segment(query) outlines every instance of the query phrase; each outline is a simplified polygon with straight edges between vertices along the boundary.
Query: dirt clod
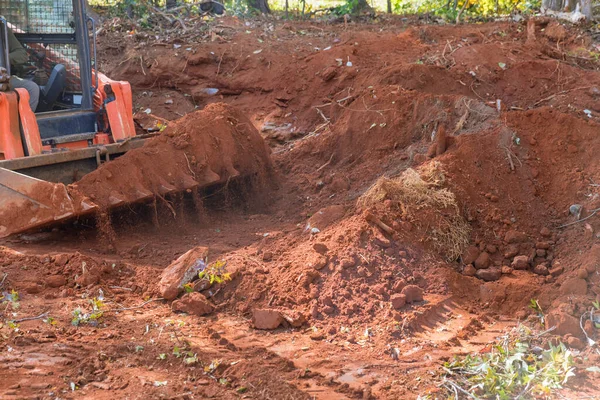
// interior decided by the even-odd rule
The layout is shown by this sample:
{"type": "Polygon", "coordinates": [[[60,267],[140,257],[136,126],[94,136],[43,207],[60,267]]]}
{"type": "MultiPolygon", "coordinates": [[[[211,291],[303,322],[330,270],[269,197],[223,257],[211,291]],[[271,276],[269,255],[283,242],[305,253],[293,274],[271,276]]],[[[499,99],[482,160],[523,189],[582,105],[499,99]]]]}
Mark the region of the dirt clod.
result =
{"type": "Polygon", "coordinates": [[[419,287],[415,285],[407,285],[402,289],[401,294],[405,295],[406,301],[406,303],[411,304],[415,302],[423,301],[423,290],[419,287]]]}
{"type": "Polygon", "coordinates": [[[529,257],[525,256],[515,256],[511,264],[511,268],[518,270],[525,270],[529,268],[529,257]]]}
{"type": "Polygon", "coordinates": [[[572,278],[565,280],[562,284],[560,288],[561,293],[565,295],[585,295],[587,292],[587,284],[586,280],[579,278],[572,278]]]}
{"type": "Polygon", "coordinates": [[[210,313],[214,310],[214,306],[207,300],[205,296],[200,293],[196,292],[192,292],[190,293],[185,293],[180,299],[176,300],[172,303],[172,310],[176,312],[182,312],[193,315],[202,316],[210,313]]]}
{"type": "Polygon", "coordinates": [[[475,276],[477,271],[477,269],[471,264],[469,264],[465,266],[463,270],[463,274],[466,276],[475,276]]]}
{"type": "Polygon", "coordinates": [[[401,309],[405,305],[407,301],[407,297],[406,294],[396,294],[392,295],[390,299],[393,307],[395,309],[401,309]]]}
{"type": "Polygon", "coordinates": [[[485,252],[482,252],[477,258],[474,263],[475,268],[478,269],[484,269],[489,267],[491,262],[489,253],[485,252]]]}
{"type": "Polygon", "coordinates": [[[267,330],[271,330],[275,329],[280,326],[284,319],[280,311],[273,309],[254,309],[252,313],[252,320],[253,326],[257,329],[267,330]]]}
{"type": "Polygon", "coordinates": [[[502,274],[502,271],[498,268],[490,268],[488,269],[481,269],[477,270],[476,276],[481,279],[485,281],[494,281],[499,280],[502,274]]]}
{"type": "Polygon", "coordinates": [[[505,234],[504,241],[509,244],[520,243],[524,242],[528,240],[526,233],[514,230],[510,230],[505,234]]]}
{"type": "Polygon", "coordinates": [[[45,281],[47,286],[53,288],[57,288],[66,285],[67,281],[65,276],[63,275],[52,275],[47,277],[45,281]]]}

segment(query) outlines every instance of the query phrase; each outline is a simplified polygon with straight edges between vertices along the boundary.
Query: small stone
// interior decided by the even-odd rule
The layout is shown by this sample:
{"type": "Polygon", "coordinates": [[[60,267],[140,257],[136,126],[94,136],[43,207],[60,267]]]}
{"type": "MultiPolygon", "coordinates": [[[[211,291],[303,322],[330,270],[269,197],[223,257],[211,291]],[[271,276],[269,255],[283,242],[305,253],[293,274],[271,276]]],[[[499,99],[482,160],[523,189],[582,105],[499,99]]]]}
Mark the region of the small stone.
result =
{"type": "Polygon", "coordinates": [[[386,292],[386,288],[385,284],[381,283],[374,286],[373,287],[373,291],[378,294],[380,295],[384,295],[386,292]]]}
{"type": "Polygon", "coordinates": [[[542,249],[547,250],[551,248],[550,242],[544,241],[540,241],[536,243],[536,249],[542,249]]]}
{"type": "Polygon", "coordinates": [[[333,79],[337,74],[338,69],[337,68],[333,66],[329,66],[322,72],[321,77],[323,80],[323,81],[327,82],[333,79]]]}
{"type": "Polygon", "coordinates": [[[410,304],[414,302],[421,301],[423,300],[423,290],[417,286],[415,285],[407,285],[409,286],[405,286],[400,293],[406,295],[406,302],[410,304]]]}
{"type": "Polygon", "coordinates": [[[334,307],[328,305],[323,307],[323,312],[326,314],[330,315],[334,313],[335,311],[334,307]]]}
{"type": "Polygon", "coordinates": [[[523,232],[521,232],[513,230],[510,230],[505,234],[504,241],[509,244],[516,243],[521,243],[527,241],[528,239],[527,235],[523,232]]]}
{"type": "Polygon", "coordinates": [[[349,257],[345,257],[340,260],[340,265],[342,269],[347,269],[352,267],[355,266],[356,263],[354,259],[349,257]]]}
{"type": "Polygon", "coordinates": [[[491,244],[486,246],[486,251],[490,254],[495,254],[497,251],[498,250],[496,246],[491,244]]]}
{"type": "Polygon", "coordinates": [[[477,270],[476,276],[480,279],[481,279],[485,281],[494,281],[499,280],[502,274],[501,270],[497,268],[491,268],[487,269],[483,269],[477,270]]]}
{"type": "Polygon", "coordinates": [[[511,264],[511,268],[518,270],[524,270],[529,268],[529,257],[527,256],[515,256],[511,264]]]}
{"type": "Polygon", "coordinates": [[[392,290],[395,293],[400,293],[406,286],[406,282],[404,279],[400,279],[395,282],[394,283],[392,290]]]}
{"type": "Polygon", "coordinates": [[[582,268],[577,271],[577,278],[582,279],[587,279],[588,277],[588,273],[586,269],[584,268],[582,268]]]}
{"type": "Polygon", "coordinates": [[[587,264],[585,267],[586,271],[591,275],[595,273],[596,271],[596,266],[592,264],[587,264]]]}
{"type": "Polygon", "coordinates": [[[537,249],[536,252],[536,256],[539,257],[545,257],[546,255],[546,250],[542,249],[537,249]]]}
{"type": "Polygon", "coordinates": [[[328,260],[326,256],[321,255],[317,255],[319,256],[313,258],[313,260],[309,262],[309,267],[311,267],[315,269],[316,270],[320,270],[324,268],[327,264],[328,260]]]}
{"type": "Polygon", "coordinates": [[[463,270],[463,275],[468,276],[475,276],[475,275],[477,271],[473,265],[471,264],[470,264],[466,266],[465,267],[463,270]]]}
{"type": "Polygon", "coordinates": [[[478,258],[480,253],[479,249],[475,246],[469,246],[465,252],[463,253],[462,258],[463,263],[466,265],[474,263],[477,258],[478,258]]]}
{"type": "Polygon", "coordinates": [[[542,264],[538,264],[533,268],[533,272],[536,274],[545,276],[549,274],[548,268],[544,265],[542,264]]]}
{"type": "Polygon", "coordinates": [[[252,319],[253,324],[256,329],[269,330],[275,329],[280,326],[284,319],[280,312],[278,310],[268,309],[254,309],[252,319]]]}
{"type": "Polygon", "coordinates": [[[552,233],[549,228],[545,227],[543,227],[540,232],[541,236],[546,237],[546,238],[551,236],[552,234],[552,233]]]}
{"type": "Polygon", "coordinates": [[[173,302],[171,307],[173,312],[184,312],[191,315],[202,316],[211,313],[214,309],[213,305],[209,303],[205,296],[197,292],[185,293],[180,299],[173,302]]]}
{"type": "Polygon", "coordinates": [[[406,303],[407,298],[405,294],[393,294],[391,298],[391,302],[394,309],[399,309],[403,307],[406,303]]]}
{"type": "Polygon", "coordinates": [[[548,272],[552,275],[550,276],[556,277],[563,273],[564,269],[564,267],[559,264],[559,265],[556,266],[551,268],[548,272]]]}
{"type": "Polygon", "coordinates": [[[580,216],[583,208],[583,206],[579,204],[574,204],[569,207],[569,213],[579,219],[580,216]]]}
{"type": "Polygon", "coordinates": [[[510,244],[505,250],[504,254],[504,258],[510,259],[518,255],[519,253],[519,246],[514,244],[510,244]]]}
{"type": "Polygon", "coordinates": [[[64,275],[52,275],[47,277],[45,281],[47,286],[53,288],[57,288],[66,285],[67,281],[64,275]]]}
{"type": "Polygon", "coordinates": [[[304,314],[298,311],[292,310],[288,311],[285,311],[281,312],[282,317],[293,327],[297,328],[302,326],[306,321],[306,318],[304,314]]]}
{"type": "Polygon", "coordinates": [[[313,249],[318,253],[323,255],[328,252],[328,248],[325,244],[321,243],[316,243],[314,244],[313,245],[313,249]]]}
{"type": "Polygon", "coordinates": [[[65,266],[71,258],[72,255],[71,254],[67,254],[63,253],[55,256],[54,261],[54,263],[58,266],[65,266]]]}
{"type": "Polygon", "coordinates": [[[564,281],[561,286],[560,289],[561,294],[566,295],[587,295],[587,284],[586,280],[578,278],[571,278],[564,281]]]}
{"type": "Polygon", "coordinates": [[[270,262],[271,261],[273,257],[273,253],[267,251],[263,253],[263,258],[262,256],[263,261],[268,262],[270,262]]]}
{"type": "Polygon", "coordinates": [[[501,273],[504,274],[508,275],[513,273],[513,268],[510,267],[506,265],[505,265],[501,267],[501,273]]]}
{"type": "Polygon", "coordinates": [[[477,258],[474,263],[475,268],[478,269],[484,269],[489,267],[490,263],[490,255],[486,252],[482,252],[477,258]]]}
{"type": "Polygon", "coordinates": [[[567,339],[567,345],[572,348],[579,350],[583,349],[585,346],[584,342],[580,339],[578,337],[570,336],[567,339]]]}

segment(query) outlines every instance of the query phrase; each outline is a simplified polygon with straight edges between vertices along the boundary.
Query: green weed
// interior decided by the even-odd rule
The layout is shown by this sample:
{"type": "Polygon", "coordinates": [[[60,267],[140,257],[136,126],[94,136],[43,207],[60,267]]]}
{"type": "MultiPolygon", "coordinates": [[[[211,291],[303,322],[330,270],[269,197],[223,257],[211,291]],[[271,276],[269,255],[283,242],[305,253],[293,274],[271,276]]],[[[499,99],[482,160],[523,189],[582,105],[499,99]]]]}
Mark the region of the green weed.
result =
{"type": "Polygon", "coordinates": [[[538,346],[539,336],[533,335],[531,331],[523,326],[519,326],[490,349],[488,353],[468,355],[461,358],[457,357],[444,365],[443,384],[452,398],[468,394],[472,397],[477,397],[504,400],[519,398],[525,399],[540,396],[549,396],[553,390],[560,389],[575,373],[574,362],[571,352],[561,343],[556,346],[550,344],[548,350],[538,346]]]}

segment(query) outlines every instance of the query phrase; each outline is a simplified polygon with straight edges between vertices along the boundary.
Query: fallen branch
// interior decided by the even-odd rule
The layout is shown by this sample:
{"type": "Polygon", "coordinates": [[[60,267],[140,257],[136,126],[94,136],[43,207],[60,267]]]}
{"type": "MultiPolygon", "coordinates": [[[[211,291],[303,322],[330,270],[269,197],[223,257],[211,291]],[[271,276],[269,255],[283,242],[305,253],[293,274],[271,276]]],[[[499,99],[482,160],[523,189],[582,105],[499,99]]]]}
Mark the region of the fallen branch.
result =
{"type": "Polygon", "coordinates": [[[334,157],[334,153],[332,153],[331,156],[328,161],[317,169],[317,172],[321,171],[324,168],[330,164],[331,164],[333,157],[334,157]]]}
{"type": "Polygon", "coordinates": [[[35,320],[47,317],[49,313],[47,310],[46,312],[34,317],[27,317],[19,319],[13,320],[11,322],[18,323],[26,321],[35,320]]]}
{"type": "Polygon", "coordinates": [[[534,103],[532,107],[535,107],[543,102],[550,100],[555,97],[564,94],[574,91],[579,90],[583,90],[591,88],[591,86],[587,86],[583,87],[579,87],[562,91],[542,99],[534,103]]]}
{"type": "Polygon", "coordinates": [[[378,218],[376,216],[369,212],[367,212],[365,216],[365,218],[368,222],[372,222],[385,232],[389,234],[389,235],[393,235],[395,231],[393,231],[395,230],[383,222],[378,218]]]}
{"type": "Polygon", "coordinates": [[[599,211],[600,211],[600,208],[597,209],[593,210],[592,211],[591,209],[592,213],[586,217],[573,222],[562,225],[556,228],[562,228],[576,224],[582,222],[591,218],[599,211]]]}

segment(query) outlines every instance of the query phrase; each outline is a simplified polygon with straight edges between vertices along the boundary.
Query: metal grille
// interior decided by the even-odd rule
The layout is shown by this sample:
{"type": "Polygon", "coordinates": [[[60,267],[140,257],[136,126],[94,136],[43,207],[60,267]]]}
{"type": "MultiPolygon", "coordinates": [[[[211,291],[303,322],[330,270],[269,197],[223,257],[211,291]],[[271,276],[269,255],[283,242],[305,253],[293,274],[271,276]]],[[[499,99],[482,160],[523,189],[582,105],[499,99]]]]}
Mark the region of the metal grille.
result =
{"type": "MultiPolygon", "coordinates": [[[[31,34],[74,34],[73,7],[72,0],[0,0],[0,14],[6,18],[10,28],[14,33],[31,34]]],[[[67,91],[77,92],[81,91],[80,70],[77,45],[73,44],[22,43],[30,55],[30,63],[36,66],[38,70],[35,76],[35,82],[41,85],[45,84],[55,64],[63,64],[67,70],[67,91]],[[40,55],[45,56],[40,60],[40,55]]]]}
{"type": "Polygon", "coordinates": [[[16,32],[25,33],[65,33],[69,34],[74,32],[73,15],[72,16],[73,8],[72,0],[0,0],[0,14],[6,18],[16,32]]]}
{"type": "Polygon", "coordinates": [[[78,61],[78,50],[76,45],[72,44],[51,44],[47,45],[35,44],[30,44],[25,46],[27,49],[37,53],[43,53],[45,56],[41,62],[35,63],[38,69],[44,72],[36,75],[36,82],[40,85],[44,85],[52,70],[56,64],[63,64],[67,71],[66,91],[71,91],[78,92],[81,90],[80,73],[80,67],[78,61]]]}

